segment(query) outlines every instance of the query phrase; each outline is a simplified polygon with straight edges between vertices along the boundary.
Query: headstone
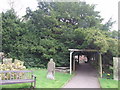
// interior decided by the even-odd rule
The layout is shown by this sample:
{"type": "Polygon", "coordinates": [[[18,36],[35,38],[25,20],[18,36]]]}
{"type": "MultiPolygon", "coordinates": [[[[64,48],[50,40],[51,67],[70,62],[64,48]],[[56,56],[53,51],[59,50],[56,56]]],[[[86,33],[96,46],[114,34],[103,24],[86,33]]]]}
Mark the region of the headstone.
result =
{"type": "MultiPolygon", "coordinates": [[[[120,58],[118,58],[118,80],[120,80],[120,58]]],[[[119,84],[120,86],[120,81],[119,84]]]]}
{"type": "Polygon", "coordinates": [[[3,63],[3,58],[5,58],[5,54],[2,52],[0,52],[0,62],[3,63]]]}
{"type": "Polygon", "coordinates": [[[16,59],[14,61],[15,64],[19,64],[18,63],[23,66],[24,62],[16,59]]]}
{"type": "Polygon", "coordinates": [[[118,60],[120,63],[119,59],[120,61],[120,58],[116,57],[113,57],[113,76],[114,80],[118,80],[118,75],[119,77],[118,73],[119,75],[118,70],[120,70],[120,68],[118,64],[118,60]]]}
{"type": "Polygon", "coordinates": [[[2,59],[5,55],[3,52],[0,52],[0,59],[2,59]]]}
{"type": "Polygon", "coordinates": [[[48,63],[47,70],[48,70],[47,74],[47,78],[50,79],[54,80],[55,78],[54,79],[55,73],[55,63],[52,58],[51,58],[49,62],[48,63]]]}
{"type": "Polygon", "coordinates": [[[12,58],[3,58],[3,63],[6,64],[12,64],[12,58]]]}

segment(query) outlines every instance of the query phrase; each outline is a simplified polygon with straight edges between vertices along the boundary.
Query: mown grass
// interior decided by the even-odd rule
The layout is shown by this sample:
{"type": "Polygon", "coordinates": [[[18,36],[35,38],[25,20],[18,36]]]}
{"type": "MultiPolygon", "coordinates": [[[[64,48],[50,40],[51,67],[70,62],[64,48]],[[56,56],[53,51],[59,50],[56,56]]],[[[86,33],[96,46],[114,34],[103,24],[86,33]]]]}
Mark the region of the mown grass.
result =
{"type": "MultiPolygon", "coordinates": [[[[69,79],[70,81],[70,78],[74,75],[70,75],[69,73],[62,73],[56,72],[55,75],[55,80],[51,80],[46,78],[47,70],[45,69],[32,69],[34,73],[34,74],[37,78],[36,79],[36,88],[61,88],[69,79]]],[[[31,84],[29,83],[23,83],[21,84],[14,84],[6,85],[2,85],[2,88],[26,88],[30,87],[31,84]]]]}
{"type": "Polygon", "coordinates": [[[118,88],[119,85],[117,80],[109,79],[105,79],[99,78],[100,84],[102,88],[118,88]]]}

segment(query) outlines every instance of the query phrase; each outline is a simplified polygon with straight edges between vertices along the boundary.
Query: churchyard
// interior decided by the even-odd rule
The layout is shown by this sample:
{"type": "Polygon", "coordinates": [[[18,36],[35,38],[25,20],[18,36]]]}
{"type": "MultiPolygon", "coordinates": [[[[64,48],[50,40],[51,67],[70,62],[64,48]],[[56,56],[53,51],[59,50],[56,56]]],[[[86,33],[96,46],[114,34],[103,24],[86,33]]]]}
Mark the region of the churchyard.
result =
{"type": "MultiPolygon", "coordinates": [[[[42,2],[37,0],[36,9],[32,10],[30,7],[26,7],[26,14],[20,17],[13,6],[14,6],[14,1],[10,2],[10,8],[0,13],[0,21],[1,19],[0,26],[1,30],[0,31],[0,46],[0,88],[23,88],[21,89],[30,88],[79,88],[116,88],[116,89],[120,87],[119,81],[120,71],[120,51],[118,47],[120,47],[120,38],[119,34],[120,34],[117,30],[111,30],[112,25],[116,22],[110,18],[104,23],[104,18],[100,15],[101,11],[96,11],[96,4],[90,4],[84,1],[76,2],[42,2]]],[[[18,2],[20,0],[14,0],[18,2]]]]}
{"type": "MultiPolygon", "coordinates": [[[[45,69],[30,69],[28,70],[33,70],[34,74],[37,78],[36,79],[36,88],[60,88],[66,83],[74,76],[72,75],[71,75],[67,73],[62,73],[56,72],[55,76],[55,80],[51,80],[46,78],[47,72],[47,70],[45,69]]],[[[31,84],[29,83],[24,83],[20,84],[14,84],[6,85],[2,85],[1,88],[30,88],[31,84]]]]}
{"type": "MultiPolygon", "coordinates": [[[[48,63],[47,69],[37,68],[27,68],[24,66],[24,62],[22,62],[19,60],[14,60],[14,61],[13,63],[11,58],[3,58],[3,65],[2,63],[0,69],[3,71],[8,71],[8,73],[11,69],[12,71],[25,70],[29,70],[34,72],[32,74],[36,77],[36,81],[35,88],[64,88],[62,87],[70,81],[68,80],[70,80],[74,77],[75,73],[74,72],[71,74],[63,72],[56,72],[55,70],[55,66],[54,66],[55,64],[53,60],[54,59],[50,59],[50,61],[48,63]],[[53,72],[54,74],[51,79],[51,74],[50,77],[48,77],[49,73],[52,73],[53,70],[55,72],[53,72]],[[54,80],[53,78],[54,76],[54,80]]],[[[114,68],[115,70],[113,71],[115,74],[114,73],[112,77],[110,74],[107,74],[103,73],[103,78],[99,78],[99,80],[101,88],[118,88],[119,83],[117,82],[119,81],[115,79],[118,79],[118,77],[116,73],[118,73],[118,71],[114,71],[118,69],[117,68],[116,60],[114,60],[114,64],[115,64],[114,68]],[[113,80],[114,78],[115,80],[113,80]]],[[[22,84],[13,83],[15,84],[1,85],[1,88],[7,88],[5,89],[10,88],[31,88],[31,83],[20,83],[22,84]]],[[[1,80],[13,80],[16,78],[17,79],[15,76],[14,74],[13,79],[10,79],[12,78],[8,74],[6,75],[0,74],[1,78],[1,80]]],[[[115,57],[114,59],[116,59],[115,57]]],[[[3,83],[2,81],[1,83],[3,83]]],[[[24,77],[24,74],[23,75],[24,77]]]]}
{"type": "MultiPolygon", "coordinates": [[[[26,77],[30,77],[28,76],[30,75],[26,76],[27,74],[26,75],[24,71],[21,77],[21,73],[17,72],[19,73],[18,76],[18,78],[15,73],[9,73],[12,71],[22,71],[27,70],[32,71],[32,74],[36,77],[36,81],[35,88],[60,88],[72,78],[73,74],[71,76],[69,73],[65,73],[55,72],[54,70],[55,75],[54,77],[53,75],[54,79],[55,80],[51,79],[51,76],[47,78],[47,74],[51,73],[52,70],[56,68],[54,67],[56,66],[52,67],[52,63],[50,61],[50,65],[48,65],[48,69],[34,68],[27,68],[24,66],[24,62],[23,62],[19,60],[14,60],[14,61],[13,63],[11,58],[4,58],[3,60],[3,64],[1,64],[0,69],[1,70],[0,75],[1,80],[0,81],[0,87],[3,88],[31,88],[31,83],[27,83],[17,84],[17,82],[15,83],[10,84],[9,81],[10,79],[13,82],[18,79],[18,80],[23,79],[25,79],[24,76],[26,77]],[[4,83],[4,80],[8,81],[9,84],[5,85],[1,85],[1,83],[4,83]],[[5,74],[1,73],[3,71],[7,71],[9,72],[5,74]],[[13,78],[12,76],[13,74],[13,78]]],[[[54,62],[53,64],[55,65],[54,62]]]]}

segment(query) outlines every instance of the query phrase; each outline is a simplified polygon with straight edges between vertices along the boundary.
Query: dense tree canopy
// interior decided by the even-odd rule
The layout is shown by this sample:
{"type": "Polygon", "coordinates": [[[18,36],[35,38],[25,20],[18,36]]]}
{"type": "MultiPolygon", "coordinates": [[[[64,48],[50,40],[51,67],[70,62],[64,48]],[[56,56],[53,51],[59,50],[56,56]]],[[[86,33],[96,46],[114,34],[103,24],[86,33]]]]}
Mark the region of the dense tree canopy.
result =
{"type": "Polygon", "coordinates": [[[15,12],[14,9],[9,10],[3,13],[2,14],[2,18],[3,38],[2,43],[3,49],[3,51],[8,54],[9,57],[16,58],[25,61],[25,65],[27,66],[38,67],[46,67],[46,65],[49,59],[52,58],[55,60],[57,66],[68,66],[69,64],[69,53],[68,49],[70,48],[87,49],[95,49],[99,50],[102,54],[105,54],[109,52],[111,56],[117,56],[119,55],[118,50],[118,37],[116,36],[117,32],[116,31],[112,31],[112,32],[109,30],[111,26],[114,22],[111,21],[111,18],[106,24],[102,24],[102,18],[99,14],[99,12],[94,10],[95,9],[95,5],[91,5],[87,4],[84,2],[68,2],[70,3],[60,2],[49,3],[43,2],[38,2],[38,9],[34,11],[33,11],[28,7],[26,10],[26,15],[21,19],[17,17],[15,12]]]}

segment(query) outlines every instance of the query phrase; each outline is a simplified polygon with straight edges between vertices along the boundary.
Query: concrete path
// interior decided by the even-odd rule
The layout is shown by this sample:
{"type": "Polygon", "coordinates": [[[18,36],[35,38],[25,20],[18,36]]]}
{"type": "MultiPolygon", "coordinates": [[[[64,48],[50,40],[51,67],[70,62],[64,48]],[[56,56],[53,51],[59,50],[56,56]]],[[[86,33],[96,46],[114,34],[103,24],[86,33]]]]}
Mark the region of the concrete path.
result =
{"type": "Polygon", "coordinates": [[[95,69],[91,67],[88,63],[84,63],[80,64],[78,67],[77,65],[76,75],[62,88],[100,88],[99,82],[97,77],[97,73],[95,69]]]}

